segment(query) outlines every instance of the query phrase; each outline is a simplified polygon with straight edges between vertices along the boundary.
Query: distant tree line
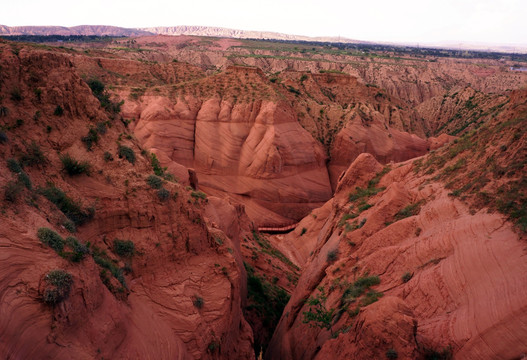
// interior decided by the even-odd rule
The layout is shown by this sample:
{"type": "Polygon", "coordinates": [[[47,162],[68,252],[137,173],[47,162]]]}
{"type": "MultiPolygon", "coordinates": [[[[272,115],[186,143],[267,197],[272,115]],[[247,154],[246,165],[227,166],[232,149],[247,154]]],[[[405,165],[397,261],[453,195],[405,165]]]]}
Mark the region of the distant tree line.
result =
{"type": "Polygon", "coordinates": [[[508,53],[493,51],[485,51],[454,49],[449,49],[425,47],[421,47],[375,44],[362,44],[334,42],[319,42],[313,41],[291,40],[259,39],[247,39],[249,40],[276,43],[294,44],[308,46],[319,46],[331,48],[336,48],[340,50],[355,51],[360,51],[365,53],[374,52],[389,52],[394,54],[394,56],[407,55],[415,56],[443,57],[466,58],[471,59],[475,58],[482,59],[493,59],[497,60],[505,57],[509,60],[523,62],[527,62],[527,54],[513,53],[508,53]]]}

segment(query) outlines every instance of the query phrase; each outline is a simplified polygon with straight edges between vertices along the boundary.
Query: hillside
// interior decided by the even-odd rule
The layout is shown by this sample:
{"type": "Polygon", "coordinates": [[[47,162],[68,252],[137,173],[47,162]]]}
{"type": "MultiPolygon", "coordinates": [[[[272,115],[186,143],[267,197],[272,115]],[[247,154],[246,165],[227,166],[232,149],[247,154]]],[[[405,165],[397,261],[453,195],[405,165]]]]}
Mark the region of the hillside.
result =
{"type": "Polygon", "coordinates": [[[235,207],[220,199],[208,198],[166,176],[132,135],[118,112],[118,104],[109,99],[98,83],[91,83],[92,89],[80,77],[69,57],[56,52],[9,44],[1,44],[2,117],[0,177],[3,189],[0,240],[3,249],[0,269],[1,313],[0,328],[2,357],[30,358],[42,355],[58,359],[85,358],[215,358],[220,350],[224,356],[234,358],[252,358],[252,331],[243,317],[241,304],[245,301],[246,275],[240,252],[240,243],[243,232],[242,221],[235,207]],[[204,215],[208,212],[221,214],[222,224],[214,224],[204,215]]]}
{"type": "MultiPolygon", "coordinates": [[[[384,358],[397,353],[399,358],[449,358],[470,359],[519,357],[525,347],[525,280],[525,232],[527,228],[525,155],[526,93],[524,89],[514,93],[499,115],[478,129],[422,158],[383,168],[369,153],[360,155],[341,178],[334,198],[323,207],[329,209],[323,216],[307,217],[298,224],[306,229],[305,234],[313,238],[313,252],[305,261],[302,274],[282,317],[266,354],[266,358],[306,358],[327,359],[353,356],[358,359],[384,358]],[[322,229],[314,233],[311,228],[322,229]]],[[[287,240],[297,242],[294,234],[287,240]]]]}
{"type": "Polygon", "coordinates": [[[138,37],[77,39],[67,43],[19,43],[0,39],[0,245],[3,249],[0,276],[0,358],[103,359],[149,358],[170,359],[314,359],[353,358],[445,359],[520,358],[527,350],[525,233],[527,224],[526,175],[527,73],[510,71],[512,60],[404,55],[385,48],[363,52],[324,45],[204,37],[147,35],[138,37]]]}

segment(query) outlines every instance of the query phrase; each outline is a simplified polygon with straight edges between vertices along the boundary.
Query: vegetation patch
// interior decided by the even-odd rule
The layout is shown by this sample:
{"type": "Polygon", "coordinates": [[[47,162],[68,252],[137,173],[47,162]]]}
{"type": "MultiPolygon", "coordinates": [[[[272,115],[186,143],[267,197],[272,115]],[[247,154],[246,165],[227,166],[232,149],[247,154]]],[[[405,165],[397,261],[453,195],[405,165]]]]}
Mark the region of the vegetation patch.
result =
{"type": "Polygon", "coordinates": [[[193,301],[193,305],[198,309],[202,309],[204,305],[204,299],[202,297],[195,295],[194,294],[193,301]]]}
{"type": "Polygon", "coordinates": [[[11,181],[9,181],[4,187],[4,199],[9,202],[14,203],[17,201],[19,196],[22,191],[23,188],[19,182],[11,181]]]}
{"type": "Polygon", "coordinates": [[[101,279],[105,285],[111,292],[122,291],[122,290],[116,289],[112,284],[108,275],[108,271],[123,287],[123,291],[127,287],[126,283],[123,270],[118,267],[107,255],[105,251],[101,251],[98,247],[94,247],[92,253],[93,258],[95,262],[98,266],[102,268],[100,274],[101,279]]]}
{"type": "Polygon", "coordinates": [[[452,352],[452,348],[449,346],[439,350],[438,350],[430,348],[426,348],[426,347],[422,349],[421,350],[424,360],[448,360],[452,359],[453,355],[452,352]]]}
{"type": "Polygon", "coordinates": [[[306,301],[306,305],[309,307],[308,310],[303,312],[303,323],[309,324],[310,327],[314,327],[323,328],[329,330],[333,335],[332,329],[332,325],[335,309],[327,309],[326,304],[327,296],[324,287],[319,287],[318,290],[319,291],[317,295],[311,297],[306,301]]]}
{"type": "Polygon", "coordinates": [[[157,191],[157,195],[160,201],[164,202],[168,200],[170,197],[170,191],[164,188],[162,188],[157,191]]]}
{"type": "Polygon", "coordinates": [[[330,263],[331,263],[337,260],[338,256],[338,250],[336,249],[331,249],[327,254],[327,262],[330,263]]]}
{"type": "Polygon", "coordinates": [[[350,284],[345,281],[343,282],[338,281],[338,286],[344,289],[341,299],[341,304],[337,313],[337,319],[341,316],[343,312],[348,311],[348,314],[352,317],[356,316],[362,307],[367,306],[379,300],[383,295],[383,293],[369,288],[373,286],[380,284],[380,278],[377,276],[368,276],[367,274],[350,284]],[[349,309],[351,305],[353,309],[349,309]]]}
{"type": "Polygon", "coordinates": [[[392,169],[387,165],[383,170],[376,174],[374,178],[373,178],[368,182],[368,186],[365,190],[357,186],[354,193],[350,193],[349,197],[349,201],[351,202],[355,201],[375,195],[381,191],[385,190],[385,187],[378,188],[376,187],[384,175],[388,173],[392,169]]]}
{"type": "Polygon", "coordinates": [[[200,191],[192,191],[190,195],[197,201],[198,200],[205,200],[207,199],[207,195],[204,192],[200,191]]]}
{"type": "Polygon", "coordinates": [[[485,125],[467,133],[444,149],[431,152],[426,158],[414,161],[414,171],[430,174],[444,167],[440,174],[434,176],[434,180],[448,180],[444,187],[453,189],[448,195],[458,197],[462,200],[471,200],[472,204],[478,208],[486,206],[507,216],[509,220],[515,224],[517,230],[521,232],[527,232],[527,182],[525,174],[527,163],[525,152],[521,145],[525,139],[527,114],[524,110],[512,119],[509,114],[498,117],[496,115],[506,109],[506,102],[496,106],[490,110],[492,117],[485,125]],[[466,169],[469,165],[473,170],[466,176],[466,169]],[[443,167],[450,159],[453,164],[443,167]],[[498,186],[485,186],[492,182],[498,186]]]}
{"type": "Polygon", "coordinates": [[[59,234],[52,230],[48,228],[39,228],[37,232],[37,237],[45,244],[54,250],[59,255],[64,258],[74,262],[80,262],[86,255],[90,253],[88,246],[81,243],[74,237],[71,236],[66,238],[66,241],[59,234]],[[71,251],[64,250],[67,245],[71,250],[71,251]]]}
{"type": "Polygon", "coordinates": [[[66,237],[65,243],[73,250],[70,252],[64,252],[60,255],[74,262],[79,262],[84,259],[86,255],[90,253],[89,247],[86,245],[78,241],[78,239],[72,236],[66,237]]]}
{"type": "Polygon", "coordinates": [[[67,272],[63,270],[52,270],[46,274],[45,281],[48,286],[44,291],[42,298],[44,302],[48,304],[53,306],[59,303],[68,297],[71,287],[73,283],[73,279],[72,275],[67,272]]]}
{"type": "Polygon", "coordinates": [[[516,181],[512,181],[498,188],[497,192],[496,207],[502,213],[507,215],[516,225],[520,231],[527,232],[527,197],[525,194],[525,190],[527,187],[527,178],[523,178],[516,181]]]}
{"type": "Polygon", "coordinates": [[[264,235],[261,234],[254,231],[252,233],[254,239],[258,244],[261,248],[261,251],[278,259],[295,270],[299,270],[298,266],[293,263],[282,253],[278,250],[274,248],[264,235]]]}
{"type": "Polygon", "coordinates": [[[49,161],[42,151],[39,145],[33,140],[30,145],[27,147],[26,152],[21,155],[20,160],[23,166],[44,165],[49,161]]]}
{"type": "MultiPolygon", "coordinates": [[[[245,268],[247,272],[247,287],[249,303],[245,310],[256,312],[261,320],[265,328],[273,330],[276,327],[286,305],[289,300],[290,296],[285,290],[278,286],[269,282],[257,274],[252,266],[244,262],[245,268]]],[[[261,349],[256,345],[264,345],[262,344],[254,344],[258,352],[261,349]]]]}
{"type": "Polygon", "coordinates": [[[118,154],[119,158],[123,158],[125,159],[132,164],[135,164],[136,159],[134,151],[129,147],[123,145],[119,145],[118,150],[118,154]]]}
{"type": "Polygon", "coordinates": [[[402,209],[398,211],[399,212],[395,215],[394,220],[397,221],[401,220],[405,218],[419,214],[421,206],[425,202],[422,200],[418,202],[413,204],[408,205],[402,209]]]}
{"type": "Polygon", "coordinates": [[[155,175],[160,177],[164,177],[167,169],[166,167],[162,167],[160,162],[155,154],[152,153],[151,155],[150,153],[151,165],[155,175]]]}
{"type": "Polygon", "coordinates": [[[65,154],[60,156],[61,161],[63,166],[63,169],[68,175],[73,176],[83,174],[89,175],[91,166],[87,161],[79,161],[75,159],[68,154],[65,154]]]}
{"type": "Polygon", "coordinates": [[[54,111],[54,115],[59,117],[63,115],[64,113],[64,108],[63,110],[62,106],[58,105],[57,106],[54,111]]]}
{"type": "Polygon", "coordinates": [[[153,189],[159,189],[162,187],[163,183],[162,179],[159,177],[155,175],[150,175],[149,177],[148,175],[147,181],[148,185],[153,189]]]}
{"type": "Polygon", "coordinates": [[[94,144],[98,144],[100,137],[97,129],[93,127],[90,127],[90,128],[87,135],[81,138],[81,140],[84,144],[85,145],[87,150],[90,151],[92,150],[94,144]]]}
{"type": "Polygon", "coordinates": [[[39,193],[41,194],[54,204],[56,205],[58,209],[72,221],[77,225],[82,225],[87,221],[93,218],[95,212],[91,207],[87,210],[83,210],[81,204],[71,198],[63,191],[52,184],[48,184],[47,188],[40,188],[39,193]]]}
{"type": "Polygon", "coordinates": [[[52,230],[48,228],[39,228],[37,232],[37,236],[41,242],[42,242],[54,250],[58,253],[62,252],[64,248],[65,242],[63,238],[59,234],[52,230]]]}
{"type": "Polygon", "coordinates": [[[109,92],[105,89],[105,85],[101,81],[96,78],[92,78],[87,81],[88,85],[92,91],[93,95],[100,101],[101,107],[105,109],[108,113],[113,114],[118,114],[121,110],[121,106],[123,105],[124,101],[119,102],[115,102],[111,101],[109,92]]]}
{"type": "Polygon", "coordinates": [[[404,283],[408,283],[406,282],[410,281],[413,276],[413,274],[409,272],[405,272],[402,276],[401,279],[403,282],[404,283]]]}
{"type": "Polygon", "coordinates": [[[130,240],[124,240],[114,239],[113,244],[113,249],[116,254],[122,257],[130,257],[134,255],[135,251],[135,247],[134,243],[130,240]]]}

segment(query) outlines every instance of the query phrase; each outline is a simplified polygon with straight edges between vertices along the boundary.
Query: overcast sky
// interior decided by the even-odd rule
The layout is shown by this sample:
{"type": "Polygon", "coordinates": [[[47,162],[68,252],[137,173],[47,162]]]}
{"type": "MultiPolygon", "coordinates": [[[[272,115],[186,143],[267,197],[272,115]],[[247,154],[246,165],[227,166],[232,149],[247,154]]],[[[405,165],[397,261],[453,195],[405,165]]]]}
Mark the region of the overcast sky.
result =
{"type": "Polygon", "coordinates": [[[9,26],[28,25],[59,25],[64,26],[87,25],[112,25],[126,27],[139,27],[189,25],[215,26],[247,30],[270,31],[292,34],[314,36],[340,36],[360,40],[399,42],[420,44],[443,42],[473,42],[489,44],[527,44],[527,0],[363,0],[359,1],[315,0],[292,1],[282,0],[253,1],[247,0],[200,0],[188,1],[166,0],[100,0],[82,1],[60,0],[4,0],[0,10],[0,24],[9,26]]]}

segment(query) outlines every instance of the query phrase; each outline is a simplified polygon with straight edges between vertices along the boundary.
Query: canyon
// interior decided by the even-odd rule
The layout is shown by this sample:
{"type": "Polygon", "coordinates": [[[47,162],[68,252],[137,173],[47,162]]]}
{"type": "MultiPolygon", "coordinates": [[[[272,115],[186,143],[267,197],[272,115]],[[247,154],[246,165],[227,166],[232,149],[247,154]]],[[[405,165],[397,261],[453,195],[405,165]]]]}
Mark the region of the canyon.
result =
{"type": "Polygon", "coordinates": [[[0,355],[5,358],[103,359],[151,358],[170,359],[384,359],[519,359],[527,353],[527,275],[526,249],[527,73],[510,70],[513,60],[346,50],[330,44],[276,42],[212,37],[151,35],[140,32],[123,33],[107,26],[108,35],[125,37],[63,43],[23,43],[0,39],[0,223],[0,355]]]}

